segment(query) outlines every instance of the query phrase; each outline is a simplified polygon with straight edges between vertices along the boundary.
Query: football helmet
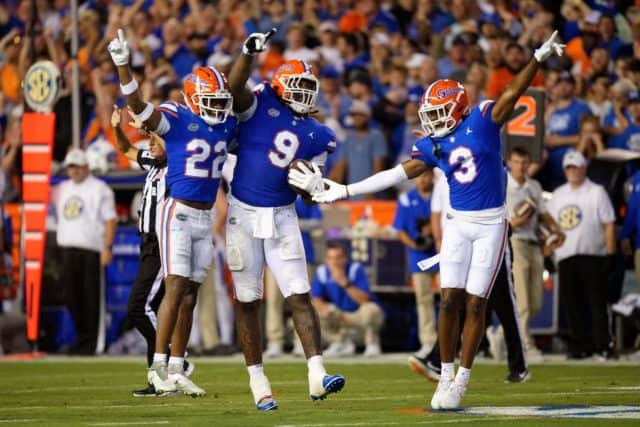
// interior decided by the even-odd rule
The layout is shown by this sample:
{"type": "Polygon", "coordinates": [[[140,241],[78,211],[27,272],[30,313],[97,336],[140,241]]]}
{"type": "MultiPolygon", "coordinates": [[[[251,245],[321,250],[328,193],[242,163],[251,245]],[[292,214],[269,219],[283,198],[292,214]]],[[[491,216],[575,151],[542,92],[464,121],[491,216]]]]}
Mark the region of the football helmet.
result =
{"type": "Polygon", "coordinates": [[[224,122],[231,111],[232,105],[232,96],[229,90],[227,81],[224,75],[213,67],[208,66],[197,68],[185,78],[183,95],[186,103],[194,114],[198,115],[209,125],[215,125],[224,122]]]}
{"type": "Polygon", "coordinates": [[[271,82],[271,86],[279,98],[295,112],[299,114],[310,114],[311,108],[315,106],[319,90],[319,83],[309,64],[301,60],[289,60],[279,67],[274,74],[271,82]]]}
{"type": "Polygon", "coordinates": [[[423,129],[429,136],[442,137],[452,132],[470,111],[469,102],[465,88],[457,81],[445,79],[441,79],[436,81],[429,86],[423,95],[418,113],[423,129]]]}

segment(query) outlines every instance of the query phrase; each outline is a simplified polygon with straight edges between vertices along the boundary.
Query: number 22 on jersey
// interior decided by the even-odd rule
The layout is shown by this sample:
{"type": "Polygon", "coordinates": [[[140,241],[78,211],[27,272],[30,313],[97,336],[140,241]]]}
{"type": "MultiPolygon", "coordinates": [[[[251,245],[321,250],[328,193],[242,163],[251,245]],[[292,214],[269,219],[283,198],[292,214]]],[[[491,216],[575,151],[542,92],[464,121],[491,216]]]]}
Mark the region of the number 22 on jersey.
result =
{"type": "Polygon", "coordinates": [[[218,141],[213,146],[213,153],[211,153],[212,146],[204,139],[197,138],[190,141],[186,146],[187,151],[192,153],[186,160],[186,164],[185,175],[190,177],[218,179],[222,176],[222,167],[227,156],[226,145],[226,141],[218,141]],[[211,168],[206,166],[211,155],[215,157],[212,162],[211,168]]]}

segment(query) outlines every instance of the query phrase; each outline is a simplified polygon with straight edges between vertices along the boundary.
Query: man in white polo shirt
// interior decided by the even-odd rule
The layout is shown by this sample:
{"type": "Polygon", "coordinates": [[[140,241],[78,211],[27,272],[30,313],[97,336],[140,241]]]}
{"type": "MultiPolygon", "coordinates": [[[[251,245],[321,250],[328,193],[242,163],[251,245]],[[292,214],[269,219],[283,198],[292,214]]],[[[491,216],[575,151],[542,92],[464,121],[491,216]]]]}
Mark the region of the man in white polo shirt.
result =
{"type": "Polygon", "coordinates": [[[558,223],[566,235],[565,243],[554,252],[558,265],[560,292],[560,308],[566,311],[569,333],[569,357],[578,359],[588,357],[593,354],[600,358],[608,359],[614,357],[607,316],[606,293],[608,273],[613,269],[613,259],[616,250],[615,215],[610,198],[602,186],[594,183],[586,177],[586,161],[582,153],[572,150],[565,153],[562,166],[568,182],[555,190],[548,205],[548,211],[558,223]]]}
{"type": "Polygon", "coordinates": [[[543,301],[543,278],[544,264],[543,251],[537,235],[537,229],[540,220],[547,227],[555,232],[557,238],[551,242],[544,251],[552,252],[563,243],[565,236],[559,229],[558,225],[548,213],[542,199],[542,189],[537,180],[528,177],[527,171],[531,163],[530,153],[525,149],[516,147],[509,154],[508,160],[509,172],[508,177],[506,202],[508,219],[511,225],[512,233],[510,240],[513,251],[513,277],[517,306],[528,355],[534,357],[541,355],[535,344],[529,330],[529,323],[542,307],[543,301]]]}
{"type": "Polygon", "coordinates": [[[57,243],[62,253],[61,277],[65,288],[65,299],[73,320],[77,337],[77,342],[73,352],[77,354],[94,354],[101,351],[104,343],[98,344],[100,316],[102,312],[100,303],[103,292],[101,285],[102,268],[112,260],[112,247],[116,224],[115,200],[113,191],[102,181],[92,176],[89,171],[85,152],[79,149],[72,149],[66,155],[64,164],[70,179],[61,183],[53,189],[51,199],[57,218],[57,243]]]}

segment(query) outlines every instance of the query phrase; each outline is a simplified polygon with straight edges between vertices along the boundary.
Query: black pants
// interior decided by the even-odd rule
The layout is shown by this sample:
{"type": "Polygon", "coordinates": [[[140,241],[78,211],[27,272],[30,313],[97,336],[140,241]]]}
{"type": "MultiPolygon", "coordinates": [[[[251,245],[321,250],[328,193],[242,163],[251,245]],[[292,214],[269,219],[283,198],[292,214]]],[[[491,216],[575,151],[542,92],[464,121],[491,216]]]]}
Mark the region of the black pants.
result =
{"type": "Polygon", "coordinates": [[[513,373],[521,373],[527,368],[524,356],[524,345],[519,322],[511,269],[512,262],[510,244],[505,252],[505,256],[489,298],[487,308],[487,325],[491,324],[491,313],[495,312],[503,328],[507,351],[507,356],[509,371],[513,373]]]}
{"type": "Polygon", "coordinates": [[[162,277],[158,241],[154,233],[143,233],[141,237],[140,256],[138,270],[127,305],[127,315],[128,325],[138,329],[147,342],[147,358],[148,366],[151,366],[155,350],[156,334],[156,315],[164,293],[164,282],[162,277]]]}
{"type": "MultiPolygon", "coordinates": [[[[510,372],[521,373],[527,368],[524,356],[523,340],[519,326],[517,315],[517,307],[515,301],[515,297],[511,274],[511,252],[509,247],[505,254],[504,258],[487,304],[487,324],[491,323],[491,313],[495,312],[503,327],[508,356],[508,364],[510,372]]],[[[439,342],[437,341],[428,357],[432,364],[439,366],[441,362],[440,355],[439,342]]],[[[459,324],[463,326],[463,320],[459,324]]]]}
{"type": "Polygon", "coordinates": [[[558,267],[560,297],[559,306],[566,317],[569,335],[569,354],[580,354],[598,352],[608,349],[611,341],[609,329],[607,310],[607,273],[605,269],[606,258],[598,256],[578,255],[560,261],[558,267]]]}
{"type": "Polygon", "coordinates": [[[101,275],[100,256],[98,252],[78,248],[62,247],[62,271],[61,278],[65,288],[65,301],[72,317],[77,337],[77,342],[73,352],[77,354],[95,354],[97,343],[100,312],[100,285],[101,275]]]}

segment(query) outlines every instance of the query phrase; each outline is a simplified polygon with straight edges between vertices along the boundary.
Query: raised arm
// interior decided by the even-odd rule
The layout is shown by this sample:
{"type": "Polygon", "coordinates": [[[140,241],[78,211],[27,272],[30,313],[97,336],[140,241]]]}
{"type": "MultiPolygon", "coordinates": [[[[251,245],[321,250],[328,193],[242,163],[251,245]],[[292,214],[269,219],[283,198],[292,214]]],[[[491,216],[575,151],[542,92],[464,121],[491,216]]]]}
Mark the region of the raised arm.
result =
{"type": "Polygon", "coordinates": [[[124,156],[133,161],[137,160],[138,149],[132,145],[120,126],[121,118],[121,112],[119,108],[114,104],[111,119],[111,125],[114,129],[116,137],[116,141],[120,150],[124,156]]]}
{"type": "Polygon", "coordinates": [[[248,110],[253,103],[254,96],[251,90],[247,87],[247,83],[252,71],[253,60],[255,55],[265,50],[267,41],[277,31],[273,29],[266,33],[252,33],[245,41],[243,45],[242,52],[234,64],[229,74],[228,79],[229,86],[233,99],[233,109],[235,113],[242,113],[248,110]]]}
{"type": "Polygon", "coordinates": [[[538,69],[539,64],[554,54],[561,56],[565,45],[556,43],[557,31],[554,31],[550,38],[537,49],[528,64],[516,75],[514,79],[498,99],[492,111],[492,120],[498,124],[503,124],[508,120],[518,99],[529,86],[535,75],[538,69]]]}
{"type": "Polygon", "coordinates": [[[162,118],[162,114],[150,103],[144,102],[140,94],[138,87],[138,83],[133,78],[129,68],[129,61],[130,53],[129,46],[122,29],[118,29],[118,37],[112,40],[109,44],[108,49],[113,61],[116,66],[120,82],[121,92],[125,97],[130,108],[145,125],[149,130],[157,130],[162,118]]]}

